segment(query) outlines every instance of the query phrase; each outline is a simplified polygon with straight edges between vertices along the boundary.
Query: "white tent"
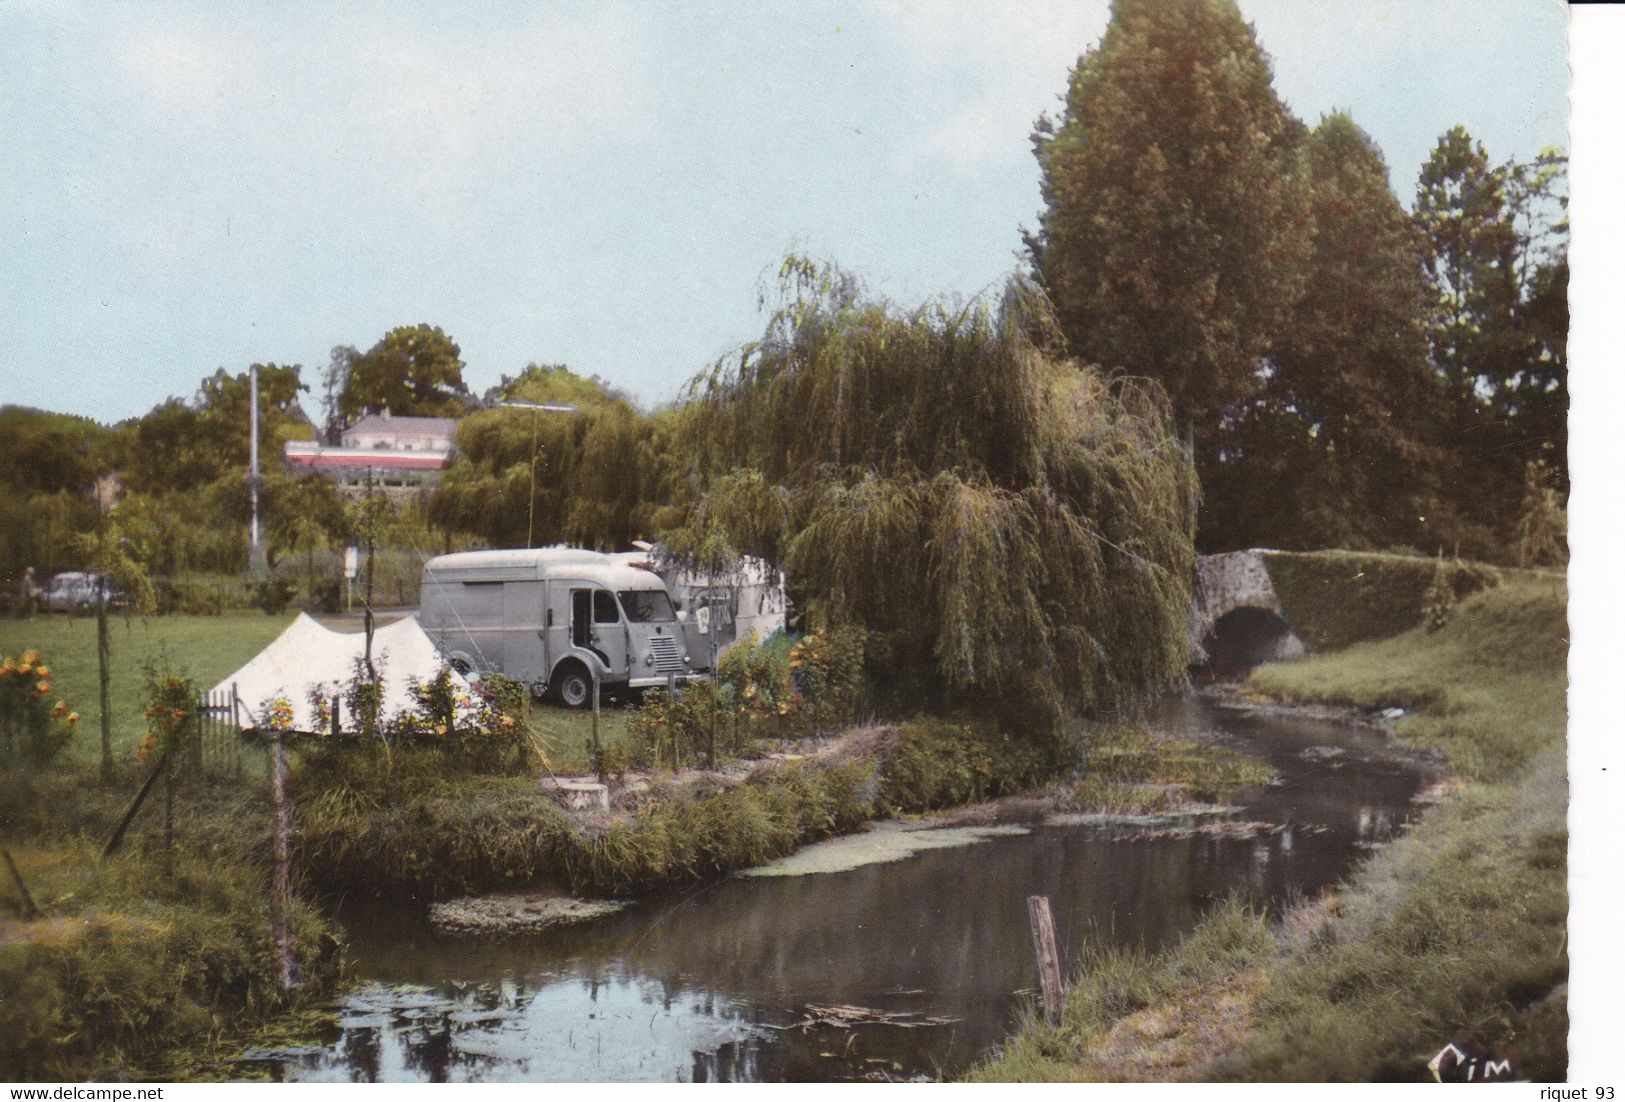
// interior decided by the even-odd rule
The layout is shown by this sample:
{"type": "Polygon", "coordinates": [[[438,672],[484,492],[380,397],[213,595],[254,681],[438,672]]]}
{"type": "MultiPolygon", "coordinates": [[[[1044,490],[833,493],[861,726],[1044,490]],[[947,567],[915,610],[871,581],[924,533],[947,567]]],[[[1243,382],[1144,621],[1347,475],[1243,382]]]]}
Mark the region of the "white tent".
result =
{"type": "MultiPolygon", "coordinates": [[[[332,631],[301,612],[294,622],[259,654],[216,686],[211,694],[235,695],[237,706],[232,721],[240,728],[267,726],[271,707],[280,698],[292,706],[292,730],[307,733],[327,733],[311,698],[319,693],[325,701],[343,695],[365,653],[365,634],[332,631]]],[[[431,681],[446,664],[413,615],[374,631],[372,656],[382,684],[380,716],[387,719],[412,710],[417,702],[412,693],[413,685],[431,681]]],[[[471,695],[468,681],[451,670],[452,687],[465,698],[471,695]]],[[[349,716],[340,713],[340,723],[353,732],[349,716]]]]}

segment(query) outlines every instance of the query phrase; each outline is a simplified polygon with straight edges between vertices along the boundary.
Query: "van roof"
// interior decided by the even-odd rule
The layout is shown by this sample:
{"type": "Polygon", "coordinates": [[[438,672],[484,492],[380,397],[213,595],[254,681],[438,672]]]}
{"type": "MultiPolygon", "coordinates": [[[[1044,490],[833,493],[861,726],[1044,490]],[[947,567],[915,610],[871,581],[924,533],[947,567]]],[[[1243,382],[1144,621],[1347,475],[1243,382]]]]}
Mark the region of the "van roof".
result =
{"type": "Polygon", "coordinates": [[[443,579],[451,574],[490,580],[559,577],[589,581],[614,589],[665,589],[665,583],[652,571],[631,566],[619,556],[579,548],[551,547],[536,549],[516,549],[458,552],[434,557],[425,564],[425,580],[431,573],[443,579]]]}

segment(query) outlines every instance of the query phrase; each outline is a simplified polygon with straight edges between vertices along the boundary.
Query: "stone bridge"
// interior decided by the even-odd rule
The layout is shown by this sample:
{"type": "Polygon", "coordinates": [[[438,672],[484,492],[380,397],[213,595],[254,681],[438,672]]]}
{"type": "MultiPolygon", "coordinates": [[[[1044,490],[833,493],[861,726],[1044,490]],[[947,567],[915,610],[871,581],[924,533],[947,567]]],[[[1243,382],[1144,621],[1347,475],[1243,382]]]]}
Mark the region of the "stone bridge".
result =
{"type": "Polygon", "coordinates": [[[1192,666],[1205,665],[1215,673],[1231,673],[1265,663],[1301,657],[1308,654],[1275,590],[1265,563],[1272,550],[1257,549],[1197,557],[1197,579],[1188,624],[1192,666]]]}

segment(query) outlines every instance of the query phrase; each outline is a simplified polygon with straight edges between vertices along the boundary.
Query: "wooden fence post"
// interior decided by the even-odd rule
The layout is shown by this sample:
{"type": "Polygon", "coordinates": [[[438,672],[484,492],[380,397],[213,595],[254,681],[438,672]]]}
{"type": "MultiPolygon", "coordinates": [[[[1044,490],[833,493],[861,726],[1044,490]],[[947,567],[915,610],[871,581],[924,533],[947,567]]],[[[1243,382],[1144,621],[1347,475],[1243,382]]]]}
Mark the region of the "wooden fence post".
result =
{"type": "Polygon", "coordinates": [[[271,747],[271,775],[273,855],[270,907],[272,940],[276,954],[281,985],[286,990],[299,986],[303,982],[294,952],[288,909],[289,883],[289,854],[293,823],[293,812],[289,790],[289,772],[284,738],[279,734],[273,737],[271,747]]]}
{"type": "Polygon", "coordinates": [[[1039,970],[1042,998],[1048,1022],[1053,1026],[1060,1023],[1064,994],[1061,969],[1052,914],[1048,897],[1033,895],[1027,899],[1035,953],[1039,970]]]}
{"type": "Polygon", "coordinates": [[[592,757],[597,776],[597,781],[601,784],[607,784],[607,776],[603,764],[603,756],[600,729],[600,705],[601,697],[599,677],[596,670],[593,673],[592,721],[592,757]]]}
{"type": "Polygon", "coordinates": [[[21,900],[24,921],[30,921],[37,917],[40,913],[9,851],[4,847],[0,847],[0,856],[3,860],[21,900]]]}

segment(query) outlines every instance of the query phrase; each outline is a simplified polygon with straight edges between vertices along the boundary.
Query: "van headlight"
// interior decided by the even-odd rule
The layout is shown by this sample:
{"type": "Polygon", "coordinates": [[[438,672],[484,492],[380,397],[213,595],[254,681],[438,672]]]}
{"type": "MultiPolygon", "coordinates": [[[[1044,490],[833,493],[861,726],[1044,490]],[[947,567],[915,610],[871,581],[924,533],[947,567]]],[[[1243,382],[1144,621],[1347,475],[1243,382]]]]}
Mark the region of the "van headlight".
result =
{"type": "Polygon", "coordinates": [[[646,665],[652,667],[655,663],[655,657],[652,651],[651,651],[646,654],[645,661],[646,665]]]}
{"type": "Polygon", "coordinates": [[[688,665],[691,663],[691,659],[689,655],[685,654],[683,658],[684,665],[688,665]]]}

